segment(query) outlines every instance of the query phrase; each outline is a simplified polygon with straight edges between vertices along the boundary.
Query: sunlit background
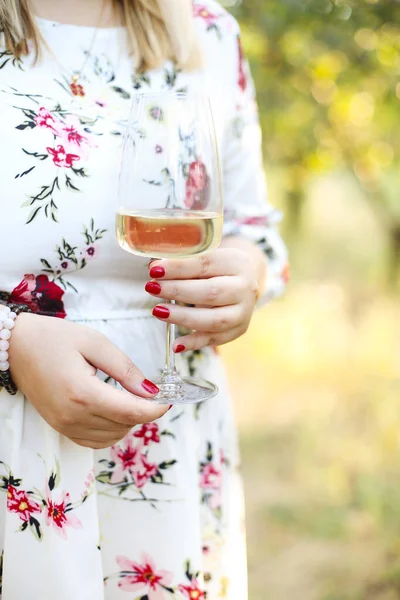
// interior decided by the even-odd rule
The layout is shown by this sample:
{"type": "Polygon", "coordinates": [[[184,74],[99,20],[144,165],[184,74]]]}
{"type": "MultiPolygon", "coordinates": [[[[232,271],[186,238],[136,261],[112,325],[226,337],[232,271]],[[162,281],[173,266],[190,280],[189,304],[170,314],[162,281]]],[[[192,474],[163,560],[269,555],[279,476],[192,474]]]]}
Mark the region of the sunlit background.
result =
{"type": "Polygon", "coordinates": [[[259,311],[247,336],[224,349],[239,417],[248,512],[250,600],[399,600],[400,594],[400,196],[400,2],[392,0],[231,0],[224,2],[241,22],[244,44],[256,79],[271,200],[287,213],[283,231],[291,251],[292,282],[285,298],[259,311]]]}

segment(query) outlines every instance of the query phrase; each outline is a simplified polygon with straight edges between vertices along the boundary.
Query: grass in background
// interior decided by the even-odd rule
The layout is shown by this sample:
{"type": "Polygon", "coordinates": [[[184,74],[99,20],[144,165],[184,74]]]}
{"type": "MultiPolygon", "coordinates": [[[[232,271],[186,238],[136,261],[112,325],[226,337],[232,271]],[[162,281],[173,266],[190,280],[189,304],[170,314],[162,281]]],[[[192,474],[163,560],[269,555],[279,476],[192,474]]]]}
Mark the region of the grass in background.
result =
{"type": "Polygon", "coordinates": [[[324,210],[318,201],[321,181],[311,193],[307,232],[296,246],[294,281],[286,297],[257,312],[248,335],[223,349],[235,398],[241,434],[244,472],[247,494],[247,513],[249,544],[250,600],[394,600],[400,598],[400,313],[398,298],[390,297],[371,283],[370,272],[378,272],[383,249],[379,246],[379,232],[371,229],[355,203],[345,202],[346,194],[341,181],[342,204],[336,182],[325,182],[336,202],[329,204],[329,193],[324,194],[324,210]],[[363,223],[363,227],[352,229],[350,224],[363,223]],[[346,211],[344,223],[340,210],[346,211]]]}

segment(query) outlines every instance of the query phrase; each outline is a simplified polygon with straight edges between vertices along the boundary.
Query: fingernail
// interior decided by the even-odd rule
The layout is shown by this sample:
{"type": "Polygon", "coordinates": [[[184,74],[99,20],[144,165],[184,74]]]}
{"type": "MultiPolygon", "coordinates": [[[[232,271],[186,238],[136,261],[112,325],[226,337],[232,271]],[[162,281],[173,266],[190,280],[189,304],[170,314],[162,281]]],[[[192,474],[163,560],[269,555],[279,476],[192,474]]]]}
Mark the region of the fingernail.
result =
{"type": "Polygon", "coordinates": [[[159,266],[155,266],[150,269],[150,277],[157,279],[157,278],[161,278],[165,276],[165,270],[163,267],[159,266]]]}
{"type": "Polygon", "coordinates": [[[184,345],[180,344],[179,343],[175,349],[175,353],[179,353],[185,351],[185,349],[186,349],[184,345]]]}
{"type": "Polygon", "coordinates": [[[169,409],[168,407],[167,412],[173,407],[172,403],[170,406],[169,404],[169,409]]]}
{"type": "Polygon", "coordinates": [[[148,392],[152,394],[156,394],[160,391],[159,389],[155,384],[150,381],[146,379],[142,382],[142,387],[148,392]]]}
{"type": "Polygon", "coordinates": [[[170,312],[168,308],[161,306],[155,306],[152,312],[153,316],[163,319],[167,319],[170,315],[170,312]]]}
{"type": "Polygon", "coordinates": [[[145,286],[146,293],[147,292],[151,294],[156,295],[160,294],[161,290],[161,287],[159,283],[155,282],[147,282],[145,286]]]}

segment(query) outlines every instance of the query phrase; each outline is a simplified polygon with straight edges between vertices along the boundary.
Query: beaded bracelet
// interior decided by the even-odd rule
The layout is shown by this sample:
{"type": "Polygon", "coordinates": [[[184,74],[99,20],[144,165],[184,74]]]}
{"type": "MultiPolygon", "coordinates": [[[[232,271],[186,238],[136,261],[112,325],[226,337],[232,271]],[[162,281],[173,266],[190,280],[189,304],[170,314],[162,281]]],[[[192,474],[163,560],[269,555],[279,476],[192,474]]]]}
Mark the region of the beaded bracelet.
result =
{"type": "Polygon", "coordinates": [[[12,395],[16,394],[18,390],[11,376],[8,359],[9,340],[10,340],[17,316],[22,312],[32,312],[30,308],[25,305],[14,304],[2,305],[0,302],[0,390],[3,388],[12,395]]]}

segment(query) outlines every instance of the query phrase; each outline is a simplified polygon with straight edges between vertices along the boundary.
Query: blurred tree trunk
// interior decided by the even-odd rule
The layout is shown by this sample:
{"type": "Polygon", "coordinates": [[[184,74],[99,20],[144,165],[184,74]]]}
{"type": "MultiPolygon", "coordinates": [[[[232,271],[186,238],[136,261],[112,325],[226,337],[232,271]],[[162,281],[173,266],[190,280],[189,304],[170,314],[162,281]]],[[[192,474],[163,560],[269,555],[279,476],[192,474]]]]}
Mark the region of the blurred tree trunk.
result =
{"type": "Polygon", "coordinates": [[[289,235],[295,240],[300,234],[302,227],[303,208],[305,201],[305,195],[304,188],[299,186],[289,190],[287,190],[286,199],[286,211],[285,215],[286,227],[289,235]]]}
{"type": "Polygon", "coordinates": [[[392,290],[398,290],[400,287],[400,222],[394,222],[389,232],[389,245],[388,268],[388,281],[389,285],[392,290]]]}
{"type": "Polygon", "coordinates": [[[397,216],[393,214],[393,210],[383,190],[379,189],[372,191],[363,186],[356,174],[353,168],[349,168],[354,180],[360,188],[368,201],[368,205],[385,232],[388,240],[388,249],[385,269],[386,275],[386,279],[389,290],[395,291],[400,288],[400,222],[397,216]]]}

